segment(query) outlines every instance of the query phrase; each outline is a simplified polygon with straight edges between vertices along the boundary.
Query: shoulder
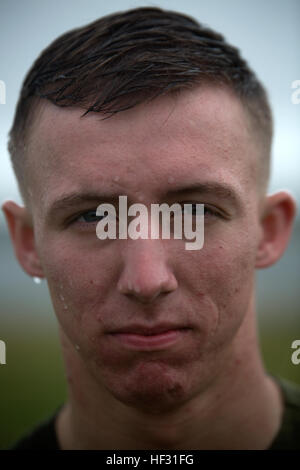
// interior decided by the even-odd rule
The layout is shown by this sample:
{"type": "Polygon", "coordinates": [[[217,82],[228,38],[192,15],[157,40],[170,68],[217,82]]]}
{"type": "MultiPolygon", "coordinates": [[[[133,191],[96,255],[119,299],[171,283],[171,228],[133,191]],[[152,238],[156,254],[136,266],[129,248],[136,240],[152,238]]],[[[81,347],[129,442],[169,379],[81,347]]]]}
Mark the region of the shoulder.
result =
{"type": "Polygon", "coordinates": [[[56,434],[55,427],[55,423],[58,412],[57,410],[51,417],[41,423],[41,424],[28,434],[24,436],[19,440],[15,444],[10,450],[60,450],[59,445],[56,434]]]}
{"type": "Polygon", "coordinates": [[[281,390],[284,407],[282,419],[281,427],[277,435],[270,448],[270,450],[285,449],[294,449],[300,450],[300,386],[281,378],[274,378],[281,390]]]}

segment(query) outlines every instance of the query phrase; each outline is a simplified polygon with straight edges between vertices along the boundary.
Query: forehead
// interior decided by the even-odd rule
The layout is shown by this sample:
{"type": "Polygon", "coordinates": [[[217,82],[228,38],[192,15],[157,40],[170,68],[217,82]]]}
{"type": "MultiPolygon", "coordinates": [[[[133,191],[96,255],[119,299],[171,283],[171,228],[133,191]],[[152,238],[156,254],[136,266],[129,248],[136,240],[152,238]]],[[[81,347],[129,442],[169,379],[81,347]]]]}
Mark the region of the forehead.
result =
{"type": "Polygon", "coordinates": [[[29,151],[31,178],[30,182],[34,190],[39,192],[45,203],[59,193],[81,191],[87,186],[107,185],[116,181],[124,190],[128,187],[152,192],[160,189],[167,180],[181,180],[186,182],[197,175],[205,179],[213,177],[240,186],[254,184],[257,162],[257,150],[252,139],[247,115],[239,101],[231,92],[225,89],[205,86],[173,95],[158,98],[149,103],[140,105],[107,119],[97,113],[91,113],[81,118],[84,111],[78,108],[60,108],[47,102],[41,109],[30,134],[29,151]]]}

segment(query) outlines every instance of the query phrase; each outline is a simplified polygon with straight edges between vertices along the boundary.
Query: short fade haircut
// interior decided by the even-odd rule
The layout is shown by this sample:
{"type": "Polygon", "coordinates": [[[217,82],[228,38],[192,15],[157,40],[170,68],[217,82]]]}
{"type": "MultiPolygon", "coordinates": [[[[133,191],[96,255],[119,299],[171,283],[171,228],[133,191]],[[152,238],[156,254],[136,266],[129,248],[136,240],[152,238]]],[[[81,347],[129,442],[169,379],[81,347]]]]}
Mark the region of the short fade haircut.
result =
{"type": "Polygon", "coordinates": [[[26,199],[26,176],[28,164],[26,156],[26,143],[37,105],[45,98],[60,107],[78,106],[84,109],[83,116],[91,111],[101,113],[106,118],[162,95],[186,89],[202,83],[206,83],[229,87],[241,101],[248,113],[253,131],[257,133],[262,148],[260,179],[265,187],[268,180],[272,137],[272,116],[265,89],[240,54],[239,50],[227,43],[222,35],[202,25],[192,18],[180,13],[154,8],[138,8],[131,10],[108,15],[82,27],[74,29],[60,36],[45,49],[36,60],[24,80],[9,137],[8,147],[20,190],[24,200],[26,199]]]}

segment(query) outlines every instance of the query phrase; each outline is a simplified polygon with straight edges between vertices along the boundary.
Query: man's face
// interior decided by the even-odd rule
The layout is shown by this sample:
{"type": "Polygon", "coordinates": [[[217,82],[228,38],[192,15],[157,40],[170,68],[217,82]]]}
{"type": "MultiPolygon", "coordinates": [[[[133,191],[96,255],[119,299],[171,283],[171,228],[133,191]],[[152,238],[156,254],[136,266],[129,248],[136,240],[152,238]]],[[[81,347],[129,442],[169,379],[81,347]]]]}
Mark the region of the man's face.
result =
{"type": "Polygon", "coordinates": [[[96,112],[80,118],[83,110],[58,108],[48,103],[35,123],[29,147],[31,198],[36,244],[58,319],[64,335],[70,363],[78,360],[102,386],[123,402],[140,406],[171,406],[194,396],[220,373],[223,364],[246,338],[239,328],[253,313],[252,305],[254,268],[259,235],[259,198],[256,180],[258,168],[257,159],[258,150],[249,130],[248,121],[238,100],[228,91],[216,88],[204,87],[184,92],[177,96],[167,96],[104,120],[96,112]],[[96,235],[96,222],[91,215],[101,202],[118,203],[118,195],[127,195],[129,204],[142,203],[150,210],[151,203],[202,203],[206,205],[204,247],[197,251],[186,251],[184,239],[99,240],[96,235]],[[149,341],[141,335],[156,332],[158,336],[149,341]]]}

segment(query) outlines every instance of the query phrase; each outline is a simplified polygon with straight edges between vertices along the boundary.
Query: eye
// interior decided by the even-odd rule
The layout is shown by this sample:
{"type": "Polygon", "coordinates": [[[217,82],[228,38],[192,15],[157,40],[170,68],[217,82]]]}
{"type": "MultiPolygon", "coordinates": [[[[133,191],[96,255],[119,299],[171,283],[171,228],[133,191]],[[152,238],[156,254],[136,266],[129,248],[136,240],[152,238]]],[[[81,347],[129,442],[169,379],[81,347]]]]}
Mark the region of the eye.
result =
{"type": "Polygon", "coordinates": [[[199,207],[200,205],[205,207],[203,209],[204,217],[208,217],[215,216],[221,217],[221,213],[217,209],[212,206],[205,204],[196,203],[190,202],[186,202],[184,203],[183,204],[183,212],[190,215],[196,216],[201,214],[202,212],[199,207]]]}
{"type": "Polygon", "coordinates": [[[89,210],[82,213],[74,219],[73,218],[73,222],[86,223],[88,224],[97,223],[107,216],[100,215],[96,215],[96,209],[94,210],[89,210]]]}
{"type": "Polygon", "coordinates": [[[216,216],[220,217],[221,216],[220,212],[213,208],[213,207],[206,205],[204,205],[204,214],[205,218],[207,216],[216,216]]]}

